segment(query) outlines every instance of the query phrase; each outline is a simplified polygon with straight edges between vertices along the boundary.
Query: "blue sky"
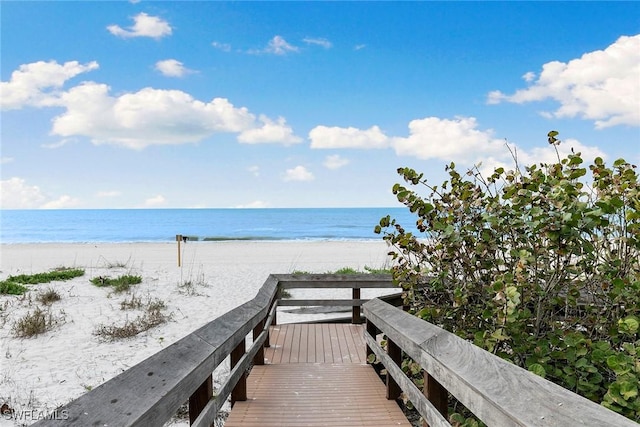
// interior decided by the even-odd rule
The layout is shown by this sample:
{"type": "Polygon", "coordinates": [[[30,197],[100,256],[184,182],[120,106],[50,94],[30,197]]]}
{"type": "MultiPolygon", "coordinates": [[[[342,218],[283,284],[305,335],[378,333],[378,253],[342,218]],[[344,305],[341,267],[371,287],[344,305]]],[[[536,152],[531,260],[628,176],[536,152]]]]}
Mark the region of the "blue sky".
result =
{"type": "Polygon", "coordinates": [[[545,140],[548,130],[559,130],[564,153],[573,147],[589,160],[602,155],[609,163],[620,157],[640,163],[640,2],[125,2],[38,2],[2,1],[1,6],[1,208],[28,208],[353,207],[400,206],[391,193],[398,167],[414,167],[436,185],[445,179],[444,166],[452,161],[464,169],[479,163],[486,172],[499,165],[512,165],[505,141],[517,150],[520,163],[553,161],[554,153],[545,140]]]}

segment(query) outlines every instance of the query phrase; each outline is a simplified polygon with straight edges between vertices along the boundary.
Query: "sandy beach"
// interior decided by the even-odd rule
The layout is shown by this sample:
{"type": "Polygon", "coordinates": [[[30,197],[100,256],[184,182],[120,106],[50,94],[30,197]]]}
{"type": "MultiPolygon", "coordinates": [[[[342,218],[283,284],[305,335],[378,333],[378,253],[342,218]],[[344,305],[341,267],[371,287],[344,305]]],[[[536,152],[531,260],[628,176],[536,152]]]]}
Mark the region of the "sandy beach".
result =
{"type": "MultiPolygon", "coordinates": [[[[84,269],[85,275],[69,281],[35,285],[23,296],[0,295],[0,339],[2,343],[0,389],[0,404],[6,404],[18,414],[30,410],[32,414],[42,414],[70,401],[146,358],[232,308],[252,298],[271,273],[287,274],[298,271],[324,273],[345,267],[359,269],[389,267],[387,243],[374,241],[230,241],[226,242],[189,242],[182,244],[179,253],[177,243],[67,244],[13,244],[0,246],[0,280],[12,275],[41,273],[62,267],[84,269]],[[122,308],[122,304],[133,297],[145,301],[163,301],[169,321],[131,338],[107,341],[94,334],[101,326],[120,325],[139,315],[139,310],[122,308]],[[48,310],[56,321],[54,329],[34,338],[16,338],[13,333],[15,322],[38,307],[48,310]],[[133,286],[129,292],[119,293],[92,285],[89,280],[96,277],[115,277],[126,274],[142,276],[142,283],[133,286]],[[46,307],[36,300],[37,293],[51,288],[56,290],[62,299],[46,307]],[[178,268],[178,252],[182,263],[178,268]]],[[[323,315],[285,313],[279,314],[279,321],[284,323],[318,318],[323,315]]],[[[32,420],[0,417],[0,426],[30,425],[32,420]]],[[[370,297],[392,291],[368,290],[362,297],[370,297]]],[[[294,290],[294,297],[306,297],[312,291],[294,290]]],[[[187,425],[183,420],[177,420],[171,425],[187,425]]],[[[349,297],[333,291],[329,296],[349,297]]],[[[215,375],[224,375],[225,365],[215,375]]]]}

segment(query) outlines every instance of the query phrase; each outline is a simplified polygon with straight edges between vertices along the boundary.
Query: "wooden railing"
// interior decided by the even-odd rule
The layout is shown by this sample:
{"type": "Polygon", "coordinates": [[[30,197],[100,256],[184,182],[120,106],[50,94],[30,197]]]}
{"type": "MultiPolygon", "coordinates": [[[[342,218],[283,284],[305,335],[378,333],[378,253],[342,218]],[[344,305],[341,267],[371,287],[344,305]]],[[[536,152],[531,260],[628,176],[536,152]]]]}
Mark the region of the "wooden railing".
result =
{"type": "Polygon", "coordinates": [[[451,426],[447,421],[448,393],[453,396],[488,426],[580,426],[597,427],[601,426],[638,427],[636,423],[622,416],[496,356],[451,333],[378,300],[372,300],[363,305],[367,323],[366,330],[367,354],[375,354],[387,370],[387,399],[397,399],[402,391],[431,427],[451,426]],[[424,390],[419,390],[400,368],[403,353],[419,364],[424,371],[424,390]],[[380,333],[387,337],[386,351],[379,345],[377,337],[380,333]]]}
{"type": "Polygon", "coordinates": [[[159,352],[61,408],[56,412],[68,414],[68,420],[40,420],[34,426],[160,426],[170,419],[185,402],[189,401],[189,417],[192,425],[208,427],[214,423],[217,413],[231,394],[231,402],[246,400],[246,376],[251,364],[264,364],[264,346],[268,346],[268,327],[275,323],[278,305],[299,306],[312,305],[353,306],[352,322],[360,323],[360,308],[367,300],[360,298],[360,288],[392,288],[390,275],[356,275],[271,275],[253,299],[217,318],[159,352]],[[303,300],[279,299],[279,290],[296,288],[352,288],[352,299],[325,299],[303,300]],[[229,356],[232,370],[214,396],[213,390],[212,373],[229,356]],[[248,334],[252,334],[253,344],[246,350],[246,342],[248,334]]]}

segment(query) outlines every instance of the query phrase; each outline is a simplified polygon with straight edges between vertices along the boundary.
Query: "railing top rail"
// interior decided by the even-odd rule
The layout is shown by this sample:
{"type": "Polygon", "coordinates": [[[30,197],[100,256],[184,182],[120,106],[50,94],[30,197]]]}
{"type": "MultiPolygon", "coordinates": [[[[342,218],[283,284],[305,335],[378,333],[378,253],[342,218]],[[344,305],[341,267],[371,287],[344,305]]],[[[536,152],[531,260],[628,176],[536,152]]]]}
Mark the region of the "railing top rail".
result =
{"type": "Polygon", "coordinates": [[[508,362],[451,333],[391,306],[375,298],[364,305],[365,317],[417,362],[447,390],[489,426],[567,426],[571,425],[598,426],[637,427],[636,423],[587,399],[508,362]]]}
{"type": "Polygon", "coordinates": [[[395,287],[392,282],[392,276],[389,274],[374,274],[363,273],[359,274],[297,274],[273,275],[279,282],[279,286],[284,289],[311,288],[347,288],[351,289],[368,288],[390,288],[395,287]]]}

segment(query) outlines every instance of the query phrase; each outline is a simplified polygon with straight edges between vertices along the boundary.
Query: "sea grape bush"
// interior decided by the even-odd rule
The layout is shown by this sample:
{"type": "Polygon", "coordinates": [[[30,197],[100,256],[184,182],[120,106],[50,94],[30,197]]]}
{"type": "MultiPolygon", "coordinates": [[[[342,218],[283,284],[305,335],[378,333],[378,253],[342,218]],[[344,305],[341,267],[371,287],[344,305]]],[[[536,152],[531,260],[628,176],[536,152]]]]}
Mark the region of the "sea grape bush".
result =
{"type": "MultiPolygon", "coordinates": [[[[477,167],[461,174],[453,163],[446,167],[449,177],[441,186],[431,185],[421,174],[410,168],[397,169],[404,182],[392,187],[397,199],[416,215],[415,231],[409,231],[388,215],[374,228],[392,247],[394,281],[403,287],[406,307],[415,315],[450,331],[497,355],[603,405],[636,421],[640,421],[640,228],[640,194],[636,167],[621,159],[608,166],[598,157],[586,168],[579,152],[560,159],[557,148],[558,163],[519,167],[516,155],[513,171],[498,167],[491,176],[484,178],[477,167]]],[[[557,131],[548,134],[550,145],[558,146],[557,131]]]]}

